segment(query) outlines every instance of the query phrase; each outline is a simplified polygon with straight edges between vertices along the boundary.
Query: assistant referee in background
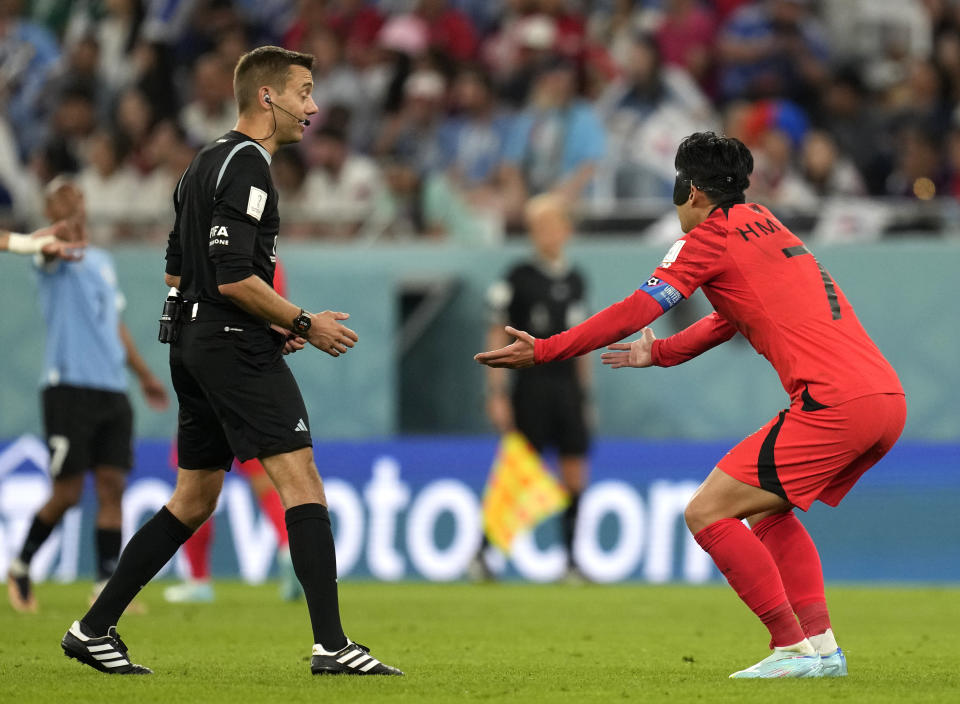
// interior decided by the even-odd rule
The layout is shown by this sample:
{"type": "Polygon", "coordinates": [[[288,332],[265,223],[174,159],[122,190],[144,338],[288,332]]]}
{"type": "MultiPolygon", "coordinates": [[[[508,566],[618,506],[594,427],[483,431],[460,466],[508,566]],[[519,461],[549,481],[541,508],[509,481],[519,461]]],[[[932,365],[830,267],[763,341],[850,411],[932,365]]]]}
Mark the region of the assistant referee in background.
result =
{"type": "Polygon", "coordinates": [[[233,81],[239,116],[235,129],[201,151],[181,178],[174,192],[175,223],[167,244],[166,284],[180,290],[184,301],[178,337],[167,326],[161,333],[172,340],[170,355],[171,374],[179,405],[177,486],[169,502],[131,538],[110,581],[86,615],[72,625],[61,641],[65,654],[106,673],[149,674],[150,669],[131,663],[114,626],[131,600],[214,510],[226,473],[234,460],[260,459],[284,502],[292,563],[304,590],[313,630],[312,673],[402,674],[398,669],[383,664],[343,634],[339,613],[334,542],[321,479],[314,463],[308,416],[300,391],[282,356],[310,344],[336,358],[354,345],[358,336],[339,322],[350,316],[337,312],[309,313],[278,295],[272,287],[279,227],[278,197],[268,168],[273,154],[284,144],[300,142],[308,117],[319,111],[312,97],[312,56],[274,47],[260,47],[239,58],[233,81]]]}

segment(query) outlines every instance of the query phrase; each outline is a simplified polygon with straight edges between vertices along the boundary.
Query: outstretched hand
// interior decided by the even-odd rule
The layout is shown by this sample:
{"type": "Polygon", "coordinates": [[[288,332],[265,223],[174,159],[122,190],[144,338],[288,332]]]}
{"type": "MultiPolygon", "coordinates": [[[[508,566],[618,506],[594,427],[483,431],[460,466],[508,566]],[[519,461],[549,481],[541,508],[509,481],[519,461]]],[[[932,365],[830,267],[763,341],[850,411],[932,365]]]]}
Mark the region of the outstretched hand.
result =
{"type": "Polygon", "coordinates": [[[641,330],[641,338],[628,343],[616,343],[608,347],[609,352],[605,352],[601,356],[602,363],[608,365],[615,369],[625,367],[645,368],[653,365],[652,354],[653,343],[656,339],[655,335],[651,328],[646,327],[641,330]]]}
{"type": "Polygon", "coordinates": [[[487,366],[500,368],[501,367],[516,369],[529,367],[535,365],[534,352],[534,344],[535,338],[526,332],[507,326],[504,330],[516,339],[508,346],[495,350],[479,353],[473,358],[478,362],[487,366]]]}
{"type": "Polygon", "coordinates": [[[86,244],[82,229],[78,224],[69,220],[62,220],[31,233],[32,238],[45,242],[40,251],[46,258],[58,258],[75,261],[82,258],[86,244]]]}

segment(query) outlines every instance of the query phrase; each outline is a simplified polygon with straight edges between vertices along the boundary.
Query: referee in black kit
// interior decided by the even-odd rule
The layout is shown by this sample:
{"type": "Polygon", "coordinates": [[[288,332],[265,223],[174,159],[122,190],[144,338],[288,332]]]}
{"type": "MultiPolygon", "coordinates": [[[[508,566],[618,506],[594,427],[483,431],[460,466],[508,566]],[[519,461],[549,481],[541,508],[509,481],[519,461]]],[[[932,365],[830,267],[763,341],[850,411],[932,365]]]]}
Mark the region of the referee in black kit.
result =
{"type": "MultiPolygon", "coordinates": [[[[561,581],[574,584],[589,581],[576,564],[574,549],[579,502],[588,478],[587,454],[590,443],[588,415],[591,378],[589,357],[584,356],[578,359],[520,370],[509,377],[506,368],[487,368],[487,413],[493,424],[501,434],[516,429],[526,437],[539,454],[550,447],[558,452],[560,479],[571,498],[562,518],[563,543],[567,553],[567,567],[561,581]]],[[[488,335],[488,349],[496,349],[509,343],[510,336],[503,330],[505,325],[532,332],[539,337],[548,337],[586,319],[586,282],[579,270],[570,264],[565,253],[566,245],[574,231],[565,199],[556,193],[544,193],[529,199],[524,214],[535,256],[514,265],[505,277],[491,286],[488,292],[488,303],[493,317],[488,335]]],[[[491,579],[493,575],[484,558],[487,541],[486,537],[468,568],[468,574],[475,580],[491,579]]]]}
{"type": "Polygon", "coordinates": [[[239,116],[236,128],[200,152],[181,178],[174,193],[175,223],[167,244],[166,284],[180,291],[182,304],[172,289],[161,322],[161,341],[169,341],[171,373],[179,404],[177,485],[169,502],[131,538],[110,581],[86,615],[72,625],[61,642],[66,655],[107,673],[149,674],[152,670],[132,663],[114,626],[132,599],[213,511],[232,460],[260,459],[284,502],[292,564],[305,592],[314,638],[310,670],[315,674],[404,674],[372,657],[366,648],[347,639],[341,627],[337,593],[335,547],[322,483],[314,462],[308,416],[299,389],[281,354],[300,350],[308,343],[336,358],[354,345],[358,336],[340,323],[349,315],[337,312],[309,313],[278,295],[272,288],[279,225],[278,200],[269,171],[270,158],[280,146],[300,141],[309,116],[319,111],[312,97],[312,56],[267,45],[241,56],[235,69],[234,86],[239,116]]]}

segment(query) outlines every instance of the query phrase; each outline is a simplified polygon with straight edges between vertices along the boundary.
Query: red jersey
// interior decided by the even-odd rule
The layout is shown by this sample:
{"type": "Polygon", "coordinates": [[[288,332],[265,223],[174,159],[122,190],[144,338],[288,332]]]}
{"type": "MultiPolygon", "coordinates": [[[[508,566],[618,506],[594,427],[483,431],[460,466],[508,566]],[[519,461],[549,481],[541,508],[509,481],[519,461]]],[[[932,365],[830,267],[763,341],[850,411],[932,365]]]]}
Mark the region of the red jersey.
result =
{"type": "Polygon", "coordinates": [[[287,293],[287,288],[285,271],[281,264],[280,258],[277,258],[273,281],[273,289],[281,296],[286,297],[287,293]]]}
{"type": "Polygon", "coordinates": [[[653,275],[689,297],[699,286],[715,309],[718,318],[709,326],[702,326],[702,345],[715,338],[729,339],[735,328],[772,364],[791,400],[799,401],[805,390],[814,401],[831,406],[872,393],[904,393],[896,373],[864,330],[841,289],[798,238],[762,206],[750,203],[715,209],[707,219],[675,243],[653,275]]]}
{"type": "Polygon", "coordinates": [[[739,331],[775,368],[791,400],[833,406],[858,397],[878,393],[904,393],[896,374],[862,327],[842,291],[801,241],[764,207],[750,203],[715,209],[708,218],[673,245],[651,279],[633,294],[568,331],[535,343],[535,360],[539,363],[575,356],[620,339],[644,327],[683,297],[688,298],[699,287],[717,311],[672,337],[655,341],[652,352],[654,364],[661,366],[677,365],[727,340],[739,331]]]}

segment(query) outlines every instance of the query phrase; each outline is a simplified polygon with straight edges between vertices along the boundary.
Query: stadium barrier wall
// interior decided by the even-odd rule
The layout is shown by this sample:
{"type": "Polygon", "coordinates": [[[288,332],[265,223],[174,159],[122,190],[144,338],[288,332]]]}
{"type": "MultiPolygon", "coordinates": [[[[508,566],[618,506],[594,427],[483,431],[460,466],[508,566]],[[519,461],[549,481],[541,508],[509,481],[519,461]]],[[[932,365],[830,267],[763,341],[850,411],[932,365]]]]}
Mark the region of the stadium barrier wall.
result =
{"type": "MultiPolygon", "coordinates": [[[[530,252],[524,243],[512,242],[495,249],[416,244],[360,249],[354,247],[288,246],[281,242],[280,254],[287,268],[291,298],[303,305],[350,312],[361,342],[345,357],[334,360],[311,349],[289,358],[302,388],[317,439],[363,439],[410,433],[484,433],[490,430],[484,414],[482,369],[471,357],[483,347],[488,322],[484,302],[485,290],[514,260],[530,252]],[[441,279],[452,283],[454,293],[406,355],[399,352],[404,311],[402,293],[441,279]]],[[[952,304],[960,295],[960,243],[941,240],[907,240],[850,246],[812,247],[853,303],[865,327],[897,369],[907,391],[909,411],[905,437],[918,440],[960,441],[960,406],[954,398],[960,379],[955,350],[960,349],[960,331],[952,304]]],[[[738,337],[679,369],[608,370],[594,353],[596,408],[600,431],[611,436],[711,440],[743,437],[775,415],[787,400],[773,369],[738,337]]],[[[4,300],[0,342],[5,357],[0,377],[0,439],[40,432],[37,388],[41,372],[43,335],[32,267],[24,257],[0,256],[0,300],[4,300]]],[[[161,248],[127,247],[115,251],[120,282],[128,302],[125,318],[150,365],[166,380],[166,347],[157,343],[157,320],[166,290],[162,282],[163,256],[161,248]]],[[[571,257],[588,275],[590,305],[595,311],[631,293],[660,262],[666,247],[637,244],[628,239],[608,240],[590,238],[571,248],[571,257]]],[[[137,389],[132,390],[138,437],[159,439],[172,435],[176,421],[175,407],[160,415],[147,409],[137,389]]],[[[686,325],[710,310],[700,293],[653,324],[660,337],[686,325]]]]}
{"type": "MultiPolygon", "coordinates": [[[[426,437],[376,441],[317,443],[315,448],[333,518],[341,579],[450,581],[460,579],[480,540],[482,491],[497,441],[491,437],[426,437]]],[[[935,444],[903,441],[861,480],[837,510],[817,504],[802,519],[818,543],[827,580],[853,582],[960,582],[960,520],[956,511],[960,498],[960,444],[935,444]]],[[[640,581],[701,583],[721,579],[707,555],[696,545],[683,524],[683,508],[697,485],[729,447],[728,442],[685,443],[602,439],[592,451],[592,482],[582,498],[576,554],[583,571],[596,582],[640,581]]],[[[273,573],[276,544],[272,526],[261,513],[245,481],[230,474],[217,511],[212,565],[214,574],[259,583],[273,573]]],[[[48,493],[47,448],[33,435],[0,446],[0,574],[20,546],[32,515],[48,493]]],[[[81,505],[71,511],[32,563],[34,578],[68,581],[93,575],[94,493],[89,485],[81,505]]],[[[136,447],[136,466],[124,498],[124,541],[168,499],[174,484],[167,441],[141,441],[136,447]]],[[[510,560],[495,556],[494,563],[506,579],[557,580],[566,565],[555,517],[515,542],[510,560]]],[[[180,555],[161,574],[170,578],[185,568],[180,555]]]]}

